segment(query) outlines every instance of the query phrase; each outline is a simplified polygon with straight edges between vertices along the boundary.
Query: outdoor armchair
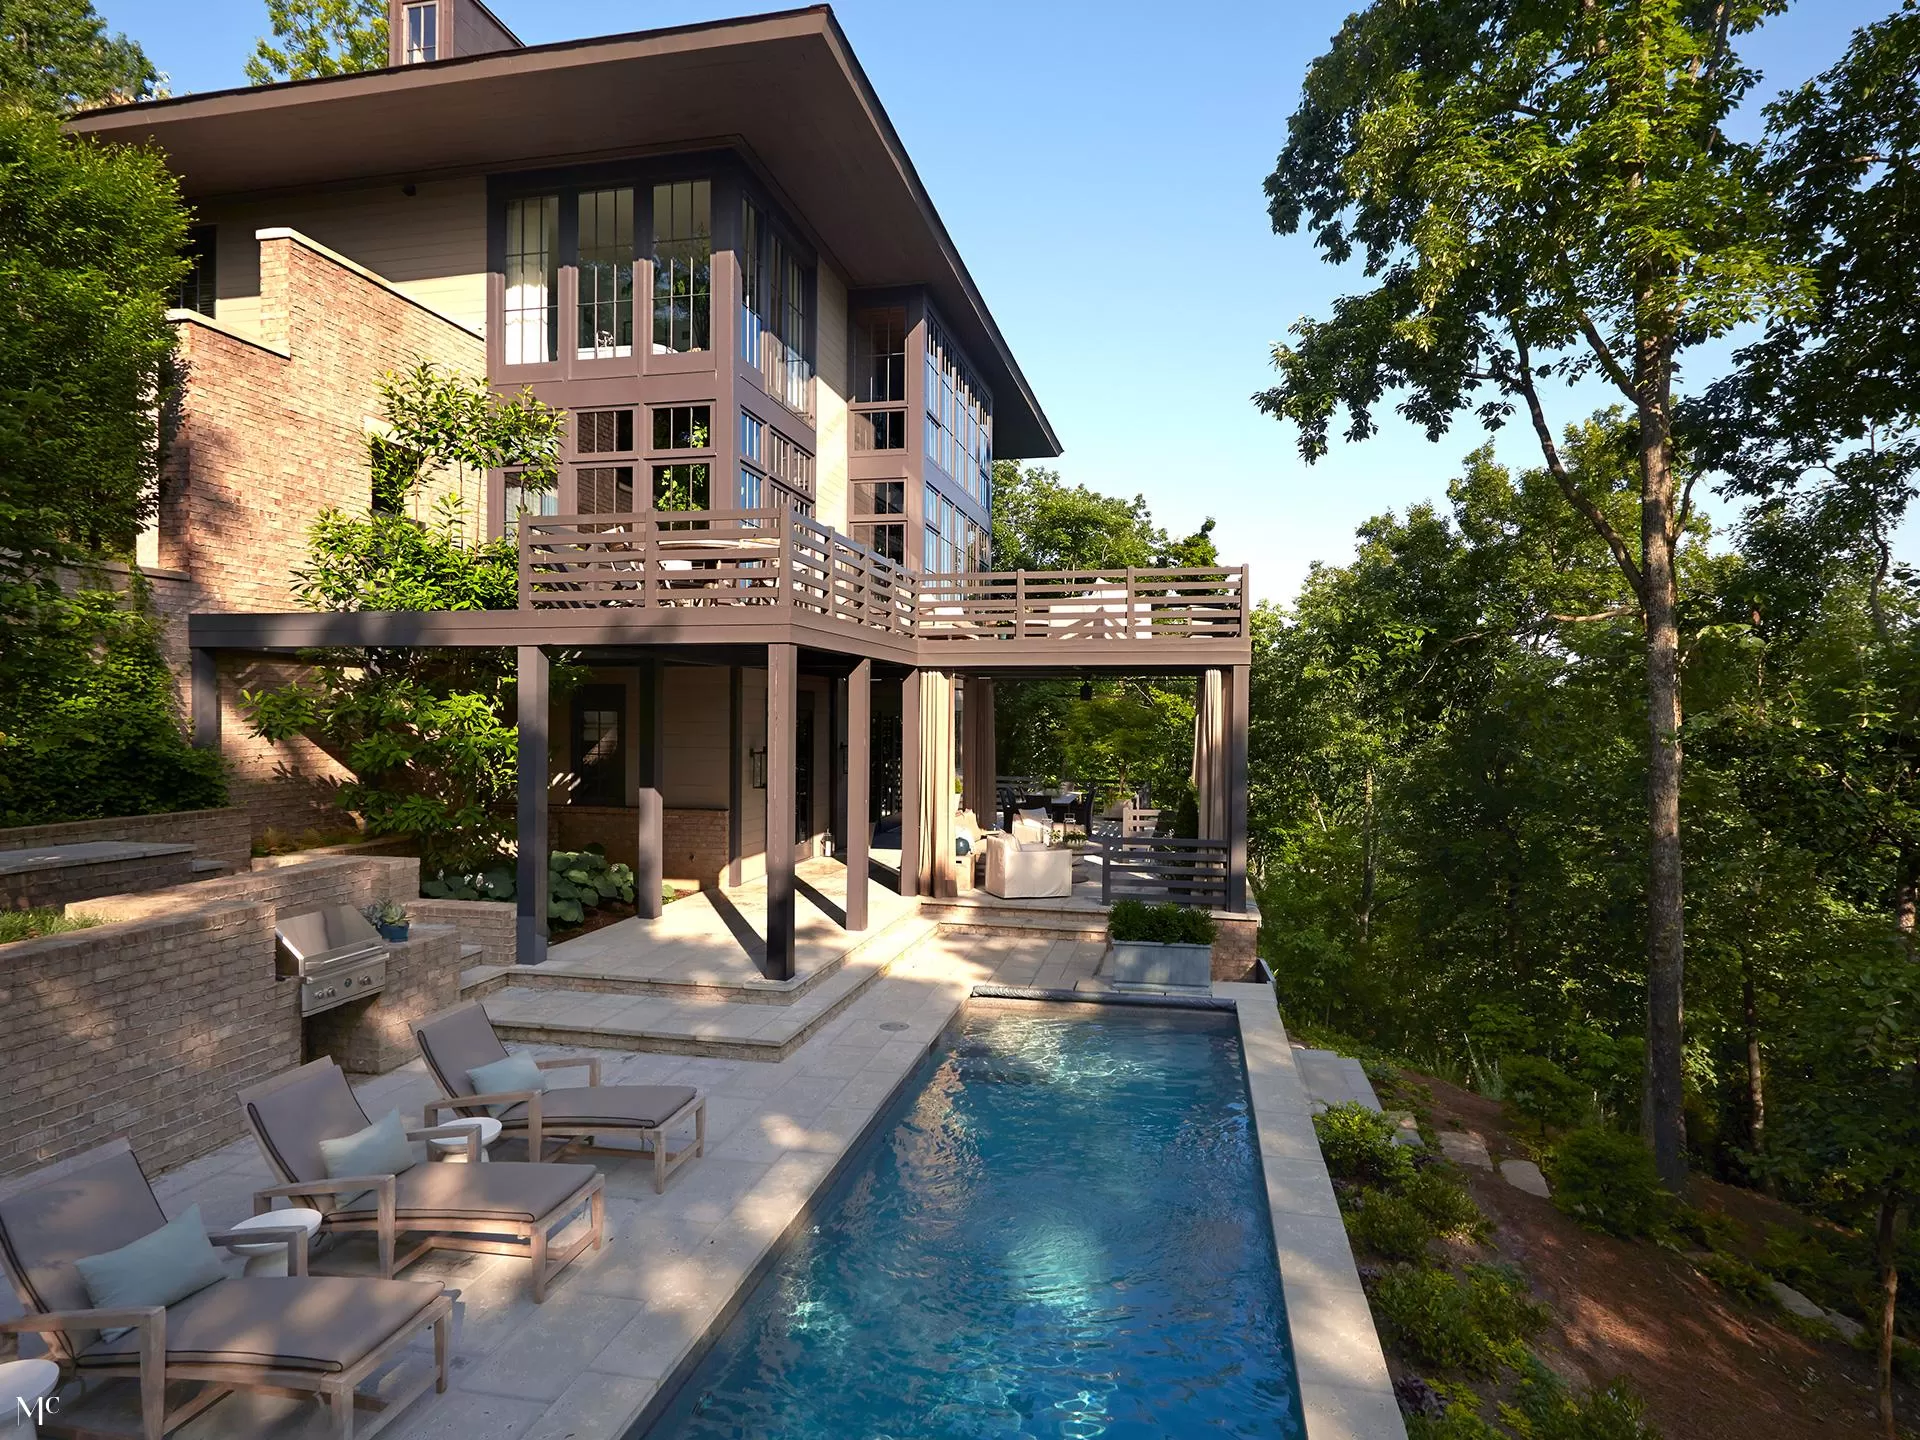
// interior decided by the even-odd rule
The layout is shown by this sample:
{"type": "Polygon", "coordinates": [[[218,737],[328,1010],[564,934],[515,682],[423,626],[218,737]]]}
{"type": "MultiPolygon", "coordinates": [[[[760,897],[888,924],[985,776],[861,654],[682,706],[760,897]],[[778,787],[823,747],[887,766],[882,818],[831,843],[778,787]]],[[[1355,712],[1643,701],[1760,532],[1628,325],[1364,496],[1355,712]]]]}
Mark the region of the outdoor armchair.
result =
{"type": "Polygon", "coordinates": [[[995,897],[1013,899],[1048,898],[1066,898],[1071,897],[1074,855],[1071,849],[1040,844],[1023,844],[1012,836],[993,835],[986,837],[986,889],[995,897]]]}
{"type": "Polygon", "coordinates": [[[352,1440],[359,1411],[373,1420],[357,1434],[371,1437],[431,1385],[446,1390],[452,1297],[438,1284],[367,1278],[307,1276],[305,1232],[297,1228],[209,1234],[212,1244],[228,1247],[283,1238],[289,1249],[289,1277],[227,1276],[169,1305],[95,1309],[76,1261],[119,1249],[166,1226],[165,1215],[126,1140],[121,1139],[0,1185],[0,1256],[25,1316],[0,1323],[0,1333],[39,1333],[61,1370],[93,1386],[133,1383],[141,1440],[157,1440],[237,1390],[308,1393],[324,1401],[330,1413],[330,1434],[352,1440]],[[434,1332],[434,1362],[392,1382],[384,1373],[399,1352],[430,1325],[434,1332]],[[198,1382],[195,1388],[168,1408],[170,1384],[198,1382]],[[358,1394],[358,1386],[379,1373],[381,1395],[358,1394]]]}
{"type": "MultiPolygon", "coordinates": [[[[284,1197],[322,1213],[321,1229],[333,1233],[370,1233],[376,1236],[380,1273],[389,1278],[435,1248],[527,1256],[532,1262],[532,1298],[543,1303],[549,1280],[589,1246],[601,1247],[604,1228],[604,1179],[593,1166],[570,1164],[455,1164],[423,1160],[394,1174],[328,1176],[320,1142],[353,1135],[371,1124],[342,1071],[324,1056],[290,1072],[239,1092],[249,1127],[280,1183],[255,1191],[255,1212],[265,1213],[274,1198],[284,1197]],[[584,1231],[556,1251],[551,1243],[556,1232],[585,1208],[590,1214],[584,1231]],[[402,1233],[424,1237],[402,1254],[397,1245],[402,1233]]],[[[447,1126],[406,1132],[409,1141],[462,1136],[468,1140],[470,1158],[477,1158],[477,1136],[468,1128],[447,1126]]]]}
{"type": "Polygon", "coordinates": [[[504,1134],[525,1136],[529,1157],[544,1157],[547,1141],[559,1141],[555,1155],[590,1146],[595,1135],[628,1134],[646,1143],[653,1155],[655,1192],[663,1191],[668,1177],[690,1158],[704,1155],[707,1101],[693,1086],[599,1085],[599,1059],[590,1057],[534,1061],[542,1072],[585,1067],[587,1085],[487,1094],[476,1093],[468,1073],[508,1057],[480,1002],[470,1001],[413,1024],[415,1036],[430,1071],[446,1098],[427,1104],[424,1118],[430,1123],[448,1110],[467,1117],[497,1112],[504,1134]],[[694,1138],[672,1151],[667,1134],[692,1121],[694,1138]]]}

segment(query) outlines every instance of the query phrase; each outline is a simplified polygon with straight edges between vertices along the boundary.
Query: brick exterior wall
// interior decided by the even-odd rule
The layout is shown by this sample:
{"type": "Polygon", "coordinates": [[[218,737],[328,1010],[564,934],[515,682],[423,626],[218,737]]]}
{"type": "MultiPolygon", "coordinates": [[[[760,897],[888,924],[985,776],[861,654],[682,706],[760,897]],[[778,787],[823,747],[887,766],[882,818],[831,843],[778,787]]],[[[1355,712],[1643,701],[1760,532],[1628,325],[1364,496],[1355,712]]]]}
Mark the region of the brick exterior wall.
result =
{"type": "Polygon", "coordinates": [[[0,875],[0,904],[12,909],[53,908],[82,904],[93,897],[154,890],[190,883],[194,852],[190,845],[156,847],[158,854],[76,860],[56,867],[36,867],[0,875]]]}
{"type": "MultiPolygon", "coordinates": [[[[307,1021],[307,1046],[310,1056],[330,1055],[348,1073],[382,1074],[408,1062],[419,1054],[410,1023],[452,1006],[459,998],[459,937],[452,926],[413,924],[407,941],[390,946],[383,992],[313,1016],[307,1021]]],[[[418,1123],[418,1116],[408,1116],[409,1127],[418,1123]]]]}
{"type": "Polygon", "coordinates": [[[196,859],[220,861],[242,872],[249,867],[251,842],[246,811],[237,807],[67,822],[0,829],[0,850],[106,841],[191,843],[196,859]]]}
{"type": "Polygon", "coordinates": [[[149,1175],[172,1168],[238,1138],[244,1131],[236,1091],[301,1063],[301,1037],[295,986],[275,981],[270,906],[230,900],[193,911],[19,943],[0,949],[0,1095],[0,1175],[16,1174],[84,1151],[117,1136],[128,1136],[149,1175]]]}
{"type": "MultiPolygon", "coordinates": [[[[717,888],[724,880],[727,866],[728,812],[725,808],[667,808],[663,818],[664,877],[670,881],[693,882],[706,889],[717,888]]],[[[634,866],[637,856],[637,811],[622,807],[555,805],[550,809],[549,842],[556,849],[579,850],[594,842],[601,844],[611,862],[634,866]]]]}
{"type": "MultiPolygon", "coordinates": [[[[485,373],[484,343],[479,336],[408,299],[379,278],[291,231],[262,232],[258,333],[252,336],[187,312],[176,312],[180,357],[187,367],[182,423],[162,465],[158,564],[188,577],[166,595],[167,612],[293,609],[293,571],[307,559],[307,529],[323,509],[364,510],[369,501],[367,439],[381,429],[377,384],[382,375],[425,359],[478,376],[485,373]]],[[[319,748],[303,740],[276,746],[252,739],[238,705],[241,688],[259,689],[284,679],[289,667],[234,657],[221,665],[222,748],[229,762],[233,801],[249,811],[255,836],[271,826],[293,833],[340,820],[330,798],[344,770],[319,748]]]]}
{"type": "Polygon", "coordinates": [[[412,921],[421,924],[445,924],[455,927],[460,945],[480,945],[482,953],[464,963],[471,965],[510,965],[516,962],[517,950],[516,906],[513,902],[422,899],[404,900],[412,921]]]}
{"type": "Polygon", "coordinates": [[[1260,921],[1258,914],[1235,914],[1216,911],[1214,917],[1216,924],[1216,937],[1213,945],[1211,978],[1216,981],[1244,982],[1257,980],[1256,966],[1257,944],[1260,921]]]}

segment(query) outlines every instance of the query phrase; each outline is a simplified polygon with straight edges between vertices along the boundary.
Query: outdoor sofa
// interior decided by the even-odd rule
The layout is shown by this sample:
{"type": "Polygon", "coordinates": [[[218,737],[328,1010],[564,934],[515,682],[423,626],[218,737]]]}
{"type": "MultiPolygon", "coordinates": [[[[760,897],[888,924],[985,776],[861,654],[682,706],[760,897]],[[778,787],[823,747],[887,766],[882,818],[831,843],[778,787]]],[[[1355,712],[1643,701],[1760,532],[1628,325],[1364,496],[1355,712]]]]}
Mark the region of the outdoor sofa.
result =
{"type": "Polygon", "coordinates": [[[288,1246],[288,1277],[224,1276],[164,1305],[94,1306],[83,1264],[98,1285],[102,1262],[118,1267],[118,1290],[156,1284],[155,1271],[192,1274],[199,1232],[184,1215],[171,1226],[125,1138],[0,1185],[0,1256],[25,1316],[0,1323],[0,1333],[39,1332],[62,1371],[89,1383],[135,1382],[141,1440],[157,1440],[237,1390],[307,1393],[325,1401],[336,1440],[373,1436],[431,1385],[446,1391],[452,1297],[440,1284],[355,1277],[307,1276],[307,1235],[301,1228],[207,1234],[214,1247],[282,1241],[288,1246]],[[406,1346],[429,1326],[434,1332],[434,1364],[412,1364],[409,1376],[389,1369],[406,1346]],[[168,1410],[169,1387],[181,1381],[199,1385],[168,1410]],[[143,1241],[138,1261],[126,1258],[121,1248],[143,1241]],[[360,1394],[359,1385],[377,1378],[381,1394],[360,1394]],[[373,1422],[356,1432],[356,1416],[364,1409],[373,1422]]]}

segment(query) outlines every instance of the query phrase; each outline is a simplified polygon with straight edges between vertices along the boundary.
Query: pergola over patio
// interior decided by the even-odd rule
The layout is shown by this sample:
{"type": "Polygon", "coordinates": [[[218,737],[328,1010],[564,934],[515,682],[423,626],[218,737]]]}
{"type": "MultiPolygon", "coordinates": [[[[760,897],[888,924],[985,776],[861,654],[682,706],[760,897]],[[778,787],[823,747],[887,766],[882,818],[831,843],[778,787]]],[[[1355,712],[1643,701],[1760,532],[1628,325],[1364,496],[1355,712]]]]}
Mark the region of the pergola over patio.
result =
{"type": "MultiPolygon", "coordinates": [[[[195,743],[219,746],[218,656],[224,653],[283,655],[316,648],[516,648],[518,656],[518,960],[537,964],[546,958],[550,650],[679,656],[767,670],[766,834],[795,831],[797,689],[802,670],[847,681],[846,863],[851,878],[867,874],[872,685],[899,684],[902,725],[902,895],[951,893],[953,837],[953,776],[963,772],[969,807],[991,812],[995,771],[991,691],[997,679],[1117,674],[1199,676],[1200,840],[1225,860],[1225,910],[1246,910],[1247,735],[1251,647],[1245,567],[919,575],[788,509],[523,517],[519,534],[519,607],[510,611],[356,611],[193,614],[189,619],[195,743]],[[951,722],[954,682],[969,691],[960,735],[951,722]]],[[[774,980],[792,977],[795,935],[793,846],[767,846],[767,971],[774,980]]],[[[640,790],[637,892],[641,916],[658,913],[662,895],[662,801],[658,788],[640,790]]],[[[868,926],[866,886],[850,883],[843,924],[853,932],[868,926]]],[[[657,778],[663,730],[654,726],[657,778]]]]}

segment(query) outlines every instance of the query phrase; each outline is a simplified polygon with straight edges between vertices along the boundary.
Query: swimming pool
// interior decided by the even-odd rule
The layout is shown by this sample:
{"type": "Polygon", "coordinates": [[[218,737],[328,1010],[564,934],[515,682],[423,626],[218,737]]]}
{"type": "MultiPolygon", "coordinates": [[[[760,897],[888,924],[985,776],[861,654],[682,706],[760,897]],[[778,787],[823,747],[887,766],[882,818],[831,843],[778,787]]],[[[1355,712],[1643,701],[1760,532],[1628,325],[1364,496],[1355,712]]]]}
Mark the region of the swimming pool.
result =
{"type": "Polygon", "coordinates": [[[1304,1435],[1236,1023],[1230,1014],[1160,1009],[973,1003],[941,1043],[918,1084],[910,1082],[821,1202],[808,1229],[786,1248],[647,1433],[650,1440],[776,1435],[791,1440],[904,1440],[908,1437],[1137,1437],[1201,1433],[1298,1438],[1304,1435]]]}

